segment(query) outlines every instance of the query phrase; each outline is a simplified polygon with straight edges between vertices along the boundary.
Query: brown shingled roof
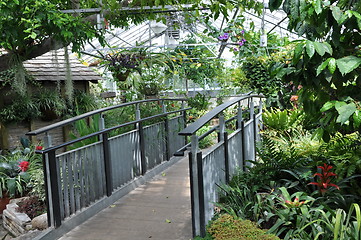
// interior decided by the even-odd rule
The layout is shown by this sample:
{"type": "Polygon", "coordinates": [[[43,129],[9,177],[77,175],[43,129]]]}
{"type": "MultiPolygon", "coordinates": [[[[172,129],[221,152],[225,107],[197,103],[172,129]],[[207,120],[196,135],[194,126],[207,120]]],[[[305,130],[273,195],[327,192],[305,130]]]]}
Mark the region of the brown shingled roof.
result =
{"type": "MultiPolygon", "coordinates": [[[[66,80],[66,74],[65,57],[64,50],[57,50],[57,63],[56,60],[54,50],[38,57],[24,62],[24,66],[31,76],[32,75],[37,81],[49,81],[66,80]]],[[[95,82],[103,79],[101,76],[90,68],[91,67],[86,66],[79,61],[74,54],[70,53],[69,56],[71,74],[73,81],[90,81],[95,82]]]]}

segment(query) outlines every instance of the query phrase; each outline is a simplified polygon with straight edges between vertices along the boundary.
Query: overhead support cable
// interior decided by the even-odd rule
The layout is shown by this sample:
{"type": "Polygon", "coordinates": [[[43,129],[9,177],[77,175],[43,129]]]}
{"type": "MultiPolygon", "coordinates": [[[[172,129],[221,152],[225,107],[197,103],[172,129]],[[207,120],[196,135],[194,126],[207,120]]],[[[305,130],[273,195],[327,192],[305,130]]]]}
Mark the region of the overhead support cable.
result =
{"type": "MultiPolygon", "coordinates": [[[[118,9],[114,9],[114,10],[119,11],[124,11],[128,13],[126,14],[134,14],[155,13],[165,13],[172,12],[189,11],[193,11],[195,10],[202,11],[211,9],[206,7],[202,8],[194,8],[192,4],[183,4],[179,6],[170,5],[162,6],[151,7],[147,6],[141,7],[123,7],[118,9]]],[[[109,11],[109,9],[95,8],[88,8],[86,9],[74,9],[60,10],[60,12],[67,13],[99,13],[103,10],[104,12],[109,11]]]]}
{"type": "Polygon", "coordinates": [[[267,34],[271,33],[276,27],[280,27],[280,24],[288,18],[287,16],[285,17],[275,25],[272,29],[267,32],[267,34]]]}

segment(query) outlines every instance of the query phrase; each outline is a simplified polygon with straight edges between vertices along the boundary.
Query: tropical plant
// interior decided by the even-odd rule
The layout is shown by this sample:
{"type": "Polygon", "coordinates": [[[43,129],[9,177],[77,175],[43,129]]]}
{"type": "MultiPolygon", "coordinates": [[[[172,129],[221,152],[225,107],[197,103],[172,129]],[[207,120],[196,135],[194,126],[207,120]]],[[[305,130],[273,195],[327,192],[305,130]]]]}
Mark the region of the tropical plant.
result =
{"type": "Polygon", "coordinates": [[[304,35],[306,40],[299,41],[294,49],[293,59],[289,63],[282,65],[290,71],[283,77],[287,83],[291,78],[294,84],[303,86],[299,100],[303,105],[304,110],[308,115],[317,116],[319,125],[318,132],[327,142],[335,131],[339,131],[344,134],[358,130],[361,123],[360,106],[360,67],[361,62],[360,41],[361,17],[360,13],[361,1],[347,0],[324,1],[270,0],[270,10],[278,9],[282,5],[283,9],[287,14],[289,21],[289,29],[297,32],[300,36],[304,35]]]}
{"type": "Polygon", "coordinates": [[[40,110],[37,104],[34,100],[30,95],[24,95],[26,96],[18,97],[13,99],[12,103],[7,105],[0,110],[0,119],[2,123],[18,122],[27,121],[31,119],[38,118],[41,114],[40,110]]]}
{"type": "Polygon", "coordinates": [[[41,112],[41,118],[44,120],[52,120],[57,118],[61,116],[64,112],[66,108],[66,103],[65,101],[56,90],[45,89],[41,89],[37,94],[33,95],[34,102],[38,107],[41,112]]]}
{"type": "Polygon", "coordinates": [[[41,162],[40,157],[34,153],[35,147],[31,146],[25,148],[22,150],[16,150],[4,156],[0,154],[0,197],[7,195],[12,198],[22,196],[28,192],[29,188],[28,184],[31,178],[31,173],[37,169],[42,169],[40,162],[41,162]]]}
{"type": "MultiPolygon", "coordinates": [[[[100,118],[99,114],[93,116],[88,119],[83,119],[76,121],[73,125],[73,130],[69,133],[69,137],[72,139],[76,139],[99,131],[99,120],[100,118]]],[[[75,143],[71,145],[71,149],[75,149],[98,141],[98,137],[92,137],[85,140],[75,143]]]]}

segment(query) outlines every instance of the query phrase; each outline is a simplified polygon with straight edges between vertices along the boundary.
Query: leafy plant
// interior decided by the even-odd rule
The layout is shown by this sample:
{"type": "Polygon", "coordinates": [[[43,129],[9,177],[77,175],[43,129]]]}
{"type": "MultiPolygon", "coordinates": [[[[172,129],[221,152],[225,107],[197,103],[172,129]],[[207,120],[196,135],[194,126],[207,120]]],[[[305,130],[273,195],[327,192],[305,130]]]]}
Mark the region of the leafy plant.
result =
{"type": "Polygon", "coordinates": [[[33,96],[34,102],[38,107],[41,112],[41,117],[45,120],[51,120],[52,118],[56,118],[62,115],[66,108],[66,104],[65,101],[56,90],[45,89],[41,89],[38,93],[33,96]]]}
{"type": "Polygon", "coordinates": [[[207,229],[207,232],[213,237],[211,238],[216,240],[229,239],[256,240],[275,240],[280,239],[272,234],[268,234],[263,230],[259,229],[256,224],[248,220],[244,220],[236,219],[228,214],[224,214],[212,222],[207,229]]]}
{"type": "MultiPolygon", "coordinates": [[[[82,119],[75,122],[73,126],[74,129],[69,133],[70,138],[72,139],[76,139],[80,137],[88,135],[95,132],[99,131],[99,118],[100,118],[99,114],[98,114],[89,118],[87,123],[87,119],[82,119]]],[[[97,137],[92,137],[87,139],[80,142],[74,143],[70,148],[75,149],[98,141],[97,137]]]]}
{"type": "Polygon", "coordinates": [[[4,193],[11,197],[16,197],[24,195],[29,189],[27,184],[28,184],[31,178],[31,172],[37,169],[41,169],[41,165],[39,163],[40,157],[34,153],[34,148],[33,147],[29,148],[25,148],[22,150],[16,150],[6,155],[7,156],[0,155],[0,197],[3,197],[4,193]]]}
{"type": "Polygon", "coordinates": [[[31,196],[31,197],[26,198],[18,203],[18,207],[15,209],[19,212],[27,214],[30,218],[31,219],[35,218],[35,217],[40,215],[46,212],[46,205],[44,201],[35,196],[31,196]]]}
{"type": "Polygon", "coordinates": [[[209,100],[211,99],[207,95],[200,93],[196,92],[198,93],[193,97],[188,97],[188,105],[193,108],[197,110],[207,110],[210,104],[209,100]]]}
{"type": "Polygon", "coordinates": [[[284,76],[284,81],[288,83],[291,78],[293,83],[303,86],[299,99],[308,115],[318,118],[319,129],[318,131],[325,141],[329,141],[331,134],[338,131],[344,134],[353,132],[359,129],[360,123],[360,99],[359,95],[360,89],[360,37],[359,32],[361,27],[360,22],[360,2],[351,0],[319,1],[309,1],[303,2],[296,0],[270,0],[270,9],[274,10],[282,6],[289,20],[288,28],[298,33],[305,36],[306,40],[298,41],[294,49],[293,58],[288,65],[284,65],[288,72],[284,76]]]}

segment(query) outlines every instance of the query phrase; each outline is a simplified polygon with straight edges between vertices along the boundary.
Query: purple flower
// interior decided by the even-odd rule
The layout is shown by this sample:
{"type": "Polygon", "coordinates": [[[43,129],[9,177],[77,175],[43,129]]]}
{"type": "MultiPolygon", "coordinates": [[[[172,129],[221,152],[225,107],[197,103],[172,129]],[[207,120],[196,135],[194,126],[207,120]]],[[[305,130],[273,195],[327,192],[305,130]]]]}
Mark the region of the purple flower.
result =
{"type": "Polygon", "coordinates": [[[243,46],[246,41],[246,39],[242,38],[240,42],[239,43],[238,42],[239,46],[243,46]]]}
{"type": "Polygon", "coordinates": [[[246,32],[243,30],[242,29],[241,34],[244,34],[246,32]]]}
{"type": "Polygon", "coordinates": [[[219,36],[218,39],[221,40],[228,40],[229,36],[229,34],[228,33],[224,33],[224,34],[219,36]]]}

